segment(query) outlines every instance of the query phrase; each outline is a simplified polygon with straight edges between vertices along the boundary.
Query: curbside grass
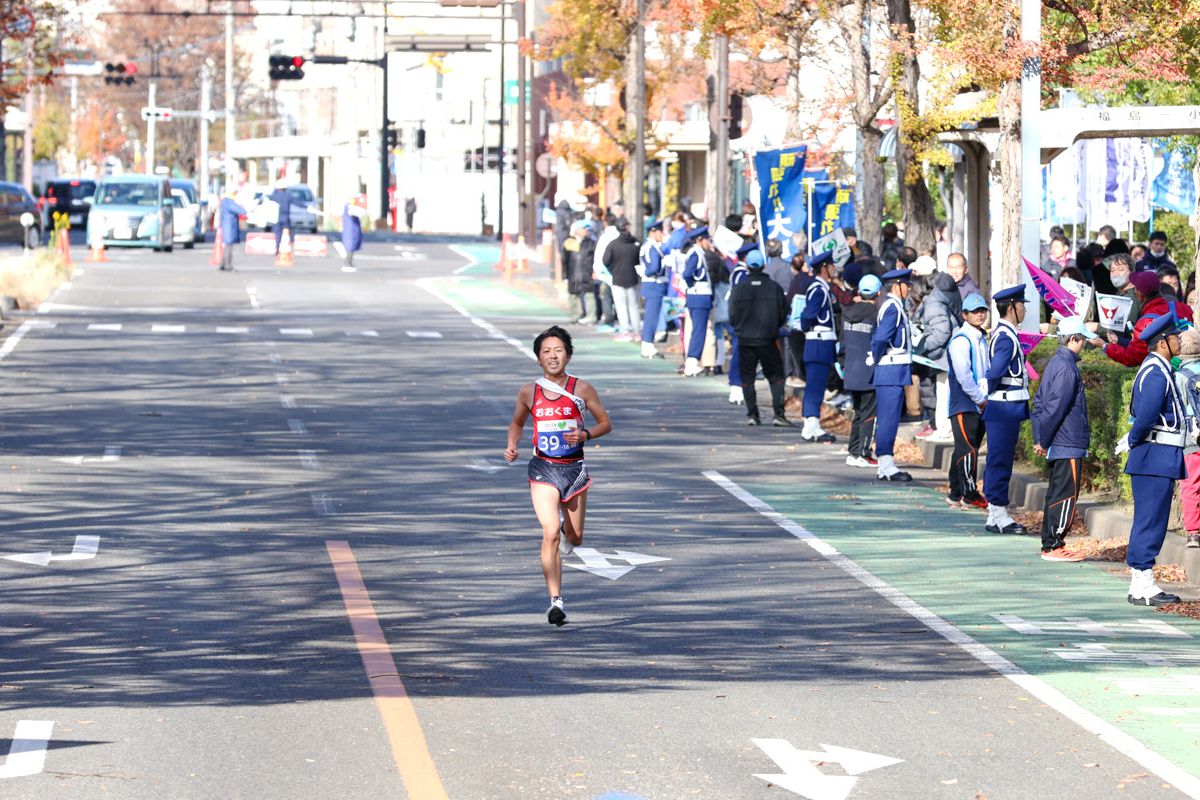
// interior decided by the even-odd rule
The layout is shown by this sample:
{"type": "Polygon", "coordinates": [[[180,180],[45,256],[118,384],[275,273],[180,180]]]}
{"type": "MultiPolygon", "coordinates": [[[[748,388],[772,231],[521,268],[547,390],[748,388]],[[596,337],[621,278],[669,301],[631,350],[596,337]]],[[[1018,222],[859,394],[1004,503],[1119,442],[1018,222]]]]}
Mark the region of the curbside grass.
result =
{"type": "Polygon", "coordinates": [[[45,300],[63,283],[69,280],[74,270],[74,264],[67,264],[57,252],[48,248],[41,248],[9,256],[0,256],[0,294],[15,297],[19,306],[22,310],[32,310],[45,300]]]}

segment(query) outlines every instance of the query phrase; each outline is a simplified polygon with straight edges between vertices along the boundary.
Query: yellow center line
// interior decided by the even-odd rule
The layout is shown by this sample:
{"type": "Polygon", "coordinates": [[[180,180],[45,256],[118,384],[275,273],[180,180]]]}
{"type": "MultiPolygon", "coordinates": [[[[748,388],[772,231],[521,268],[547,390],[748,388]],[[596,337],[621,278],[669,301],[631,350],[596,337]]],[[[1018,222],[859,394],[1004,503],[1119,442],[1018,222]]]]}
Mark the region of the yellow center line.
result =
{"type": "Polygon", "coordinates": [[[335,572],[365,670],[374,694],[378,710],[388,734],[394,759],[411,800],[449,800],[429,751],[419,719],[399,674],[352,550],[346,541],[326,541],[327,550],[335,572]]]}

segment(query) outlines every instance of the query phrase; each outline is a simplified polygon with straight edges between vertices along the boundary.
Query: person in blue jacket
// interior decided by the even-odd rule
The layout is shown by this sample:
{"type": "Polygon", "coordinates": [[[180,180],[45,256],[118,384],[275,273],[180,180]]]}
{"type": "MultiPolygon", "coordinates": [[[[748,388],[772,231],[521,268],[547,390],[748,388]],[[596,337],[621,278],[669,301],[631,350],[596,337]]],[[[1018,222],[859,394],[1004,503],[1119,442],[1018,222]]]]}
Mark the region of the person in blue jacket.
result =
{"type": "Polygon", "coordinates": [[[345,203],[342,218],[342,225],[341,238],[345,253],[343,272],[356,272],[353,262],[354,253],[361,249],[363,241],[361,218],[367,214],[366,209],[357,202],[357,198],[353,198],[345,203]]]}
{"type": "Polygon", "coordinates": [[[700,361],[708,328],[708,320],[713,304],[713,290],[702,250],[697,245],[698,240],[709,237],[707,226],[701,226],[691,231],[683,252],[683,278],[687,288],[685,304],[688,316],[688,337],[684,375],[690,377],[701,374],[700,361]]]}
{"type": "Polygon", "coordinates": [[[814,278],[805,291],[805,305],[800,317],[801,330],[805,331],[803,353],[806,381],[803,397],[803,410],[804,424],[801,435],[806,441],[822,443],[836,443],[836,436],[825,431],[820,424],[821,408],[832,365],[836,362],[837,348],[833,303],[830,283],[836,268],[830,250],[810,256],[809,262],[814,278]]]}
{"type": "Polygon", "coordinates": [[[1186,426],[1184,399],[1174,378],[1171,359],[1179,355],[1181,347],[1175,314],[1167,314],[1156,319],[1142,331],[1139,338],[1146,343],[1149,352],[1135,376],[1131,400],[1132,426],[1118,452],[1129,449],[1125,472],[1131,476],[1134,510],[1126,561],[1132,572],[1127,602],[1138,605],[1157,606],[1179,602],[1179,598],[1160,589],[1154,582],[1153,568],[1165,538],[1176,481],[1186,476],[1183,456],[1186,426]]]}
{"type": "Polygon", "coordinates": [[[663,231],[661,225],[655,225],[649,229],[646,240],[640,251],[640,268],[642,280],[640,284],[640,293],[644,300],[644,311],[641,335],[643,358],[664,358],[654,345],[663,302],[667,294],[670,277],[664,260],[663,245],[663,231]]]}
{"type": "Polygon", "coordinates": [[[1000,318],[992,332],[989,342],[988,401],[982,415],[987,429],[988,455],[984,472],[984,494],[988,504],[988,517],[984,527],[986,532],[1019,535],[1028,534],[1027,529],[1012,519],[1008,511],[1010,482],[1021,423],[1030,418],[1029,405],[1028,378],[1024,355],[1018,336],[1019,327],[1025,317],[1025,284],[1020,284],[995,293],[993,297],[1000,318]]]}
{"type": "Polygon", "coordinates": [[[963,300],[964,324],[950,339],[946,348],[949,365],[947,380],[949,391],[948,411],[954,443],[952,460],[948,470],[949,493],[945,501],[954,508],[987,508],[987,503],[980,493],[977,482],[978,456],[985,434],[982,413],[987,404],[988,384],[986,376],[989,363],[987,339],[983,329],[987,321],[989,306],[982,294],[974,291],[963,300]]]}
{"type": "Polygon", "coordinates": [[[236,201],[230,192],[222,200],[219,206],[219,233],[223,247],[222,264],[217,268],[221,271],[234,271],[233,258],[234,246],[240,242],[240,219],[246,217],[247,210],[236,201]]]}
{"type": "Polygon", "coordinates": [[[876,326],[872,336],[868,365],[874,367],[873,381],[877,400],[875,452],[878,461],[877,480],[896,482],[911,482],[911,475],[897,468],[894,461],[894,447],[904,403],[904,388],[912,383],[912,342],[909,318],[905,308],[905,301],[909,295],[912,269],[890,270],[881,276],[887,293],[879,307],[876,326]]]}
{"type": "Polygon", "coordinates": [[[1070,526],[1078,499],[1083,462],[1090,445],[1090,427],[1082,376],[1078,367],[1081,352],[1087,345],[1102,346],[1101,339],[1085,327],[1083,317],[1073,315],[1059,322],[1057,328],[1059,347],[1045,369],[1033,403],[1032,430],[1035,451],[1049,462],[1049,482],[1043,511],[1041,559],[1049,561],[1074,562],[1083,560],[1084,556],[1065,547],[1065,535],[1070,526]]]}

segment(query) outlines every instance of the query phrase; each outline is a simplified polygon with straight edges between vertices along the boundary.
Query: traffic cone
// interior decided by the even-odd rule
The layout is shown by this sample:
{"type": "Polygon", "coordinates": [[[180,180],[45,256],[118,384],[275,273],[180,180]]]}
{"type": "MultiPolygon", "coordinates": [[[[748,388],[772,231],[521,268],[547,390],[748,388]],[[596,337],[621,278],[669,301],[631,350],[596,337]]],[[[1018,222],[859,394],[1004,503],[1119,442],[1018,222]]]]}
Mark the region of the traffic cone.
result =
{"type": "Polygon", "coordinates": [[[220,226],[218,225],[214,230],[215,235],[213,251],[209,261],[210,265],[220,267],[223,261],[224,246],[220,226]]]}
{"type": "Polygon", "coordinates": [[[87,259],[88,263],[102,263],[110,261],[106,255],[103,238],[103,235],[93,238],[87,259]]]}
{"type": "Polygon", "coordinates": [[[66,264],[73,264],[70,248],[69,233],[68,229],[64,229],[60,232],[59,241],[59,252],[66,264]]]}
{"type": "Polygon", "coordinates": [[[275,266],[284,266],[289,267],[294,266],[294,256],[292,251],[291,232],[285,229],[281,243],[280,250],[274,262],[275,266]]]}

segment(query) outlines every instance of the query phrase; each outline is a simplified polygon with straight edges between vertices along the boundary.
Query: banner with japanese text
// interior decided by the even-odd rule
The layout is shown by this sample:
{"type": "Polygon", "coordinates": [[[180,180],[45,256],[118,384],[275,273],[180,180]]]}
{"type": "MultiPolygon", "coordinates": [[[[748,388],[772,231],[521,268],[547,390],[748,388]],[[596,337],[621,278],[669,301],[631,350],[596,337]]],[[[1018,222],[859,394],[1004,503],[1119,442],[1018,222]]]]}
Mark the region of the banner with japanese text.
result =
{"type": "Polygon", "coordinates": [[[758,213],[762,240],[778,239],[785,244],[785,251],[790,251],[792,233],[805,230],[806,210],[806,189],[804,181],[806,154],[806,146],[801,145],[777,150],[757,151],[754,156],[754,166],[759,189],[758,213]]]}
{"type": "Polygon", "coordinates": [[[831,183],[814,185],[812,193],[812,227],[809,231],[809,242],[814,241],[830,234],[836,229],[855,226],[856,222],[853,187],[831,183]]]}

